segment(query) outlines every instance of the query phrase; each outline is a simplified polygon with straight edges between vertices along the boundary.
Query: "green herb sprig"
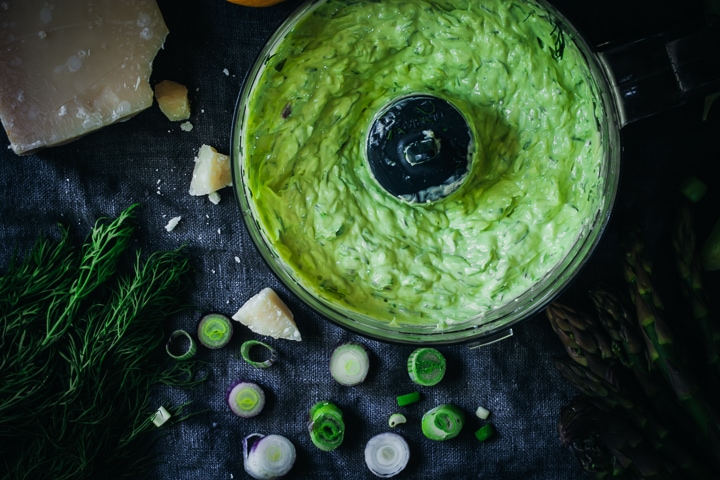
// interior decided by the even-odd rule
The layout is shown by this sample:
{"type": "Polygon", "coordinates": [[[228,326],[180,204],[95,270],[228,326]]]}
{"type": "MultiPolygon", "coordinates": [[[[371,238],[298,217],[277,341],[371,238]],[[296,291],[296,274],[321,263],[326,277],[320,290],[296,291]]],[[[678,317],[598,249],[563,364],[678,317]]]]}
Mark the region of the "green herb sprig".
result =
{"type": "MultiPolygon", "coordinates": [[[[79,249],[75,247],[68,228],[62,227],[59,241],[41,235],[24,259],[15,253],[10,260],[6,273],[0,277],[0,474],[2,479],[62,479],[143,478],[152,459],[148,445],[157,429],[149,419],[159,405],[150,405],[151,392],[159,385],[191,387],[202,381],[197,362],[168,362],[163,350],[166,335],[164,324],[167,319],[192,308],[186,300],[190,271],[189,259],[181,249],[151,253],[144,261],[140,251],[129,252],[133,230],[132,220],[138,205],[131,205],[114,220],[100,219],[79,249]]],[[[184,406],[165,405],[176,421],[182,420],[184,406]]]]}

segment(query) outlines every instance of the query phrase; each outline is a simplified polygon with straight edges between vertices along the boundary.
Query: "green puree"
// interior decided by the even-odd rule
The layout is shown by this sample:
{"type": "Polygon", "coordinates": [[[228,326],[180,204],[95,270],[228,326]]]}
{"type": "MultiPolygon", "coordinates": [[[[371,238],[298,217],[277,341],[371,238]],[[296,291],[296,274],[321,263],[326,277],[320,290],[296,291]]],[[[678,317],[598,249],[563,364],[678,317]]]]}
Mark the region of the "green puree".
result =
{"type": "Polygon", "coordinates": [[[267,240],[273,244],[300,283],[326,300],[384,322],[442,325],[463,321],[504,304],[526,291],[564,257],[597,211],[602,181],[599,174],[603,160],[597,116],[601,115],[588,68],[577,47],[547,20],[545,10],[532,2],[513,3],[506,0],[371,1],[329,0],[292,29],[269,58],[248,104],[247,134],[242,146],[252,206],[267,240]],[[395,98],[418,93],[434,95],[452,102],[470,121],[475,144],[470,175],[454,194],[432,204],[410,204],[387,193],[373,178],[365,159],[365,141],[374,117],[395,98]]]}

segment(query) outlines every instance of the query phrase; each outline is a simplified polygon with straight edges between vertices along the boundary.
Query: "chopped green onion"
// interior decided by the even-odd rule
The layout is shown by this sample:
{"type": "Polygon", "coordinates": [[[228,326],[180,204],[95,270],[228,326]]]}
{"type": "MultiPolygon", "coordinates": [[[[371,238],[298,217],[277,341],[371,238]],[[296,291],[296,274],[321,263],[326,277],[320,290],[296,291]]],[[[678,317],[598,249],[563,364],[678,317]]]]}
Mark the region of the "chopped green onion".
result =
{"type": "Polygon", "coordinates": [[[310,421],[308,425],[311,440],[316,447],[324,451],[330,451],[335,449],[340,446],[344,438],[345,427],[342,412],[335,404],[327,401],[322,401],[313,405],[310,410],[310,421]]]}
{"type": "Polygon", "coordinates": [[[210,349],[217,349],[226,346],[231,340],[233,333],[233,328],[229,318],[221,314],[211,313],[203,317],[200,321],[198,327],[198,338],[201,344],[210,349]]]}
{"type": "Polygon", "coordinates": [[[190,360],[195,354],[197,350],[197,346],[189,333],[184,330],[176,330],[171,334],[167,343],[166,344],[166,351],[171,358],[180,361],[190,360]]]}
{"type": "Polygon", "coordinates": [[[365,379],[369,370],[369,357],[366,348],[361,344],[354,342],[348,342],[335,348],[330,359],[330,373],[335,380],[342,385],[349,386],[353,386],[362,383],[365,379]]]}
{"type": "Polygon", "coordinates": [[[242,343],[240,352],[242,359],[249,364],[257,368],[268,368],[277,360],[277,351],[271,346],[263,342],[255,340],[249,340],[242,343]],[[251,357],[251,352],[254,347],[261,347],[267,350],[268,356],[266,359],[261,361],[255,360],[251,357]]]}
{"type": "Polygon", "coordinates": [[[151,421],[156,427],[160,427],[164,424],[171,418],[171,414],[163,407],[165,406],[160,406],[156,412],[151,416],[151,421]]]}
{"type": "Polygon", "coordinates": [[[492,437],[495,433],[495,429],[492,423],[488,423],[479,428],[474,434],[477,440],[482,442],[492,437]]]}
{"type": "Polygon", "coordinates": [[[707,184],[696,176],[690,175],[684,179],[680,186],[680,192],[689,200],[693,203],[697,203],[704,197],[707,192],[707,184]]]}
{"type": "Polygon", "coordinates": [[[420,394],[417,390],[409,393],[397,396],[396,399],[398,406],[406,406],[418,402],[420,399],[420,394]]]}
{"type": "Polygon", "coordinates": [[[433,386],[439,383],[445,375],[446,367],[446,361],[444,356],[437,349],[428,347],[420,347],[412,352],[408,359],[408,372],[411,379],[414,383],[423,386],[433,386]]]}
{"type": "Polygon", "coordinates": [[[403,471],[407,465],[410,457],[410,450],[408,445],[404,438],[395,433],[386,432],[375,436],[370,439],[366,445],[364,453],[366,465],[375,476],[383,478],[393,477],[403,471]]]}
{"type": "Polygon", "coordinates": [[[253,433],[243,439],[243,447],[244,469],[252,478],[259,480],[272,480],[286,475],[292,468],[296,459],[296,450],[292,442],[282,435],[265,435],[253,433]]]}
{"type": "Polygon", "coordinates": [[[422,418],[421,426],[423,434],[429,439],[440,441],[451,439],[457,436],[460,432],[464,424],[464,414],[457,406],[450,404],[441,404],[425,413],[422,418]]]}
{"type": "Polygon", "coordinates": [[[391,428],[393,428],[401,424],[403,424],[407,422],[406,418],[403,414],[399,413],[393,413],[389,418],[388,423],[391,428]]]}
{"type": "Polygon", "coordinates": [[[488,418],[490,414],[490,411],[483,407],[482,406],[478,406],[475,413],[477,417],[484,420],[488,418]]]}
{"type": "Polygon", "coordinates": [[[238,416],[244,418],[254,417],[260,413],[264,407],[265,403],[265,396],[264,392],[260,386],[252,382],[243,382],[241,381],[232,386],[227,393],[226,400],[232,412],[238,416]]]}

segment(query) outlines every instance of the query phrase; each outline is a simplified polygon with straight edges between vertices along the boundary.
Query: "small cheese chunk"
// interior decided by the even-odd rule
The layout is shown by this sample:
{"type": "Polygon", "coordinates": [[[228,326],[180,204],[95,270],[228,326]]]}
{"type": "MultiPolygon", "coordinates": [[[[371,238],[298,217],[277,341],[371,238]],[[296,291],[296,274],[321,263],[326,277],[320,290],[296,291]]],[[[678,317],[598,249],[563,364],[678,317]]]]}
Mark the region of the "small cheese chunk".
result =
{"type": "Polygon", "coordinates": [[[232,185],[230,164],[230,160],[228,156],[217,152],[213,147],[206,145],[202,145],[199,150],[198,155],[195,159],[195,164],[192,178],[189,190],[190,195],[198,196],[207,195],[228,186],[232,185]]]}
{"type": "Polygon", "coordinates": [[[179,223],[181,219],[181,216],[177,216],[172,218],[168,221],[168,222],[165,227],[165,229],[169,232],[173,231],[175,228],[179,223]]]}
{"type": "Polygon", "coordinates": [[[1,2],[0,18],[0,117],[13,150],[18,154],[27,154],[41,148],[64,143],[117,121],[126,119],[152,105],[153,93],[148,81],[155,56],[169,33],[155,0],[14,0],[1,2]]]}
{"type": "Polygon", "coordinates": [[[297,341],[301,341],[301,335],[293,319],[293,314],[274,290],[268,287],[249,299],[237,312],[232,318],[249,328],[253,332],[279,339],[285,339],[297,341]]]}
{"type": "Polygon", "coordinates": [[[178,121],[187,120],[190,116],[190,107],[188,97],[188,89],[183,85],[170,80],[164,80],[155,85],[155,95],[160,109],[167,118],[171,121],[178,121]]]}

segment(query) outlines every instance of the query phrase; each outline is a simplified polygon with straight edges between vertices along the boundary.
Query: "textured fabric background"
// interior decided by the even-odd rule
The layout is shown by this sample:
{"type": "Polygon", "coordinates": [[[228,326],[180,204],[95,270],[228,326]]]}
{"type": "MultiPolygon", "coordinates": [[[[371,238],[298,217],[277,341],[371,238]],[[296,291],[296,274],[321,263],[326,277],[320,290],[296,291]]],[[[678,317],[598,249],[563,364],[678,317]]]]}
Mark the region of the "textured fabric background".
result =
{"type": "MultiPolygon", "coordinates": [[[[402,409],[395,406],[395,396],[416,389],[407,378],[405,362],[413,347],[386,344],[361,338],[334,326],[307,309],[274,278],[255,250],[242,222],[231,188],[222,190],[220,205],[187,194],[197,150],[204,142],[228,154],[236,98],[245,75],[268,36],[297,4],[295,0],[263,10],[240,7],[221,0],[160,0],[160,6],[171,33],[156,59],[152,83],[168,78],[189,86],[194,130],[183,132],[154,106],[128,121],[99,131],[67,145],[20,158],[7,149],[7,136],[0,134],[0,270],[4,269],[12,247],[27,250],[40,231],[50,232],[59,221],[83,237],[99,216],[114,216],[132,203],[141,202],[138,244],[149,251],[187,245],[196,266],[194,301],[204,310],[233,314],[247,298],[266,286],[273,286],[294,312],[304,340],[299,343],[269,339],[281,355],[275,367],[257,371],[239,359],[239,343],[256,335],[239,327],[230,346],[218,351],[199,350],[208,365],[210,379],[195,392],[168,390],[156,392],[157,403],[192,401],[188,411],[200,412],[168,431],[155,448],[160,464],[149,476],[158,480],[233,479],[249,478],[243,469],[241,439],[252,432],[284,434],[294,442],[299,456],[290,478],[349,479],[371,478],[363,462],[363,445],[372,435],[389,430],[386,419],[397,410],[406,414],[410,422],[396,429],[410,444],[413,460],[401,478],[426,479],[498,479],[577,480],[583,476],[570,453],[559,444],[556,425],[559,409],[575,393],[554,370],[551,360],[564,354],[545,319],[539,315],[515,329],[513,337],[475,350],[461,345],[440,348],[448,359],[449,375],[438,387],[421,388],[422,402],[402,409]],[[322,453],[312,445],[306,431],[307,409],[317,400],[333,400],[346,414],[347,432],[345,443],[336,452],[322,453]],[[332,380],[326,367],[333,346],[347,340],[362,341],[371,351],[372,368],[368,380],[358,387],[341,387],[332,380]],[[469,425],[457,439],[439,444],[422,438],[418,421],[424,411],[442,402],[455,403],[466,411],[469,425]],[[232,415],[224,403],[225,389],[240,378],[254,380],[266,388],[268,403],[265,411],[255,419],[242,420],[232,415]],[[479,404],[488,408],[499,435],[483,445],[471,436],[480,423],[473,413],[479,404]],[[170,218],[180,215],[183,219],[172,233],[163,229],[170,218]]],[[[667,194],[685,172],[699,172],[716,185],[718,114],[700,123],[701,102],[624,128],[624,168],[618,209],[598,251],[566,296],[583,297],[586,285],[605,278],[615,278],[616,242],[627,212],[639,217],[642,227],[660,235],[665,230],[667,194]]],[[[699,12],[699,2],[597,1],[556,1],[595,44],[637,37],[699,12]]],[[[181,327],[193,332],[199,318],[178,318],[169,328],[181,327]]]]}

